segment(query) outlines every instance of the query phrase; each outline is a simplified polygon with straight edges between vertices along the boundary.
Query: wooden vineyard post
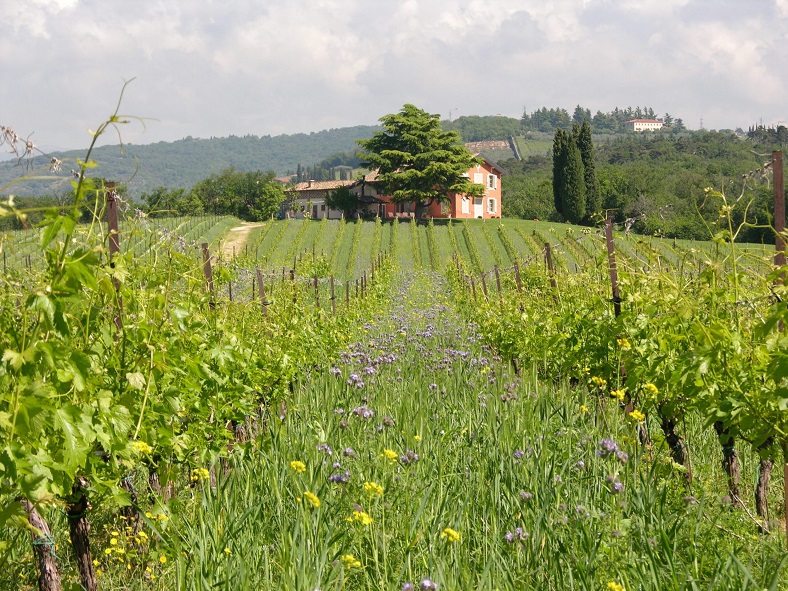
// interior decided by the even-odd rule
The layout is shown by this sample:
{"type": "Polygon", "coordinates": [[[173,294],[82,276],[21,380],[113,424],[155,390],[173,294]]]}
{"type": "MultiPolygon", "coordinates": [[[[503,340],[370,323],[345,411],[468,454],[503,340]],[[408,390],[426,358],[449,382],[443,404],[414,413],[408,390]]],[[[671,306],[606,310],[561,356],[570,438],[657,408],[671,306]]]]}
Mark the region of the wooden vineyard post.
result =
{"type": "MultiPolygon", "coordinates": [[[[107,182],[105,187],[106,191],[106,213],[109,235],[109,246],[110,268],[114,269],[115,265],[114,258],[120,253],[119,230],[119,222],[117,198],[114,182],[107,182]]],[[[117,277],[113,277],[113,283],[117,298],[117,309],[113,320],[116,328],[116,339],[118,334],[122,329],[122,321],[121,314],[123,305],[119,281],[117,277]]]]}
{"type": "Polygon", "coordinates": [[[315,275],[313,280],[314,290],[315,296],[316,308],[320,309],[319,287],[318,279],[317,275],[315,275]]]}
{"type": "Polygon", "coordinates": [[[232,281],[229,281],[228,284],[228,293],[229,299],[232,303],[233,300],[233,296],[232,281]]]}
{"type": "Polygon", "coordinates": [[[470,279],[473,301],[475,302],[477,298],[475,281],[472,276],[470,279]]]}
{"type": "Polygon", "coordinates": [[[502,300],[502,294],[500,276],[499,269],[497,265],[495,265],[494,270],[496,281],[497,288],[499,296],[502,300]]]}
{"type": "Polygon", "coordinates": [[[290,279],[292,292],[293,304],[297,303],[297,297],[295,285],[295,268],[294,268],[290,270],[290,279]]]}
{"type": "MultiPolygon", "coordinates": [[[[776,234],[774,264],[780,269],[786,265],[785,244],[782,233],[784,232],[786,219],[783,160],[782,151],[773,151],[772,158],[773,188],[774,200],[774,223],[776,234]]],[[[786,541],[788,545],[788,446],[783,443],[784,484],[784,493],[786,512],[785,518],[786,530],[786,541]]],[[[785,278],[781,274],[774,282],[782,284],[785,278]]],[[[780,332],[785,329],[781,321],[779,328],[780,332]]]]}
{"type": "Polygon", "coordinates": [[[34,553],[36,557],[38,576],[38,586],[40,591],[61,591],[61,576],[59,572],[55,550],[55,543],[51,535],[50,527],[31,502],[22,498],[21,503],[28,517],[34,553]]]}
{"type": "Polygon", "coordinates": [[[621,310],[621,302],[619,290],[616,264],[612,230],[612,218],[608,214],[605,224],[605,231],[608,254],[609,265],[609,269],[612,291],[612,298],[611,300],[614,305],[614,312],[616,317],[620,316],[621,310]]]}
{"type": "Polygon", "coordinates": [[[522,292],[522,286],[520,273],[519,266],[517,262],[515,262],[514,265],[515,280],[516,282],[518,292],[522,292]]]}
{"type": "Polygon", "coordinates": [[[267,316],[267,308],[268,302],[267,302],[262,273],[260,268],[257,268],[256,271],[257,281],[259,292],[260,297],[262,304],[262,311],[264,316],[267,316]]]}
{"type": "Polygon", "coordinates": [[[355,283],[355,296],[353,296],[357,299],[359,296],[359,280],[360,279],[356,278],[355,283]]]}
{"type": "Polygon", "coordinates": [[[210,295],[209,307],[214,308],[215,304],[213,300],[214,288],[210,253],[208,249],[208,243],[202,243],[203,269],[206,282],[206,290],[210,295]]]}
{"type": "Polygon", "coordinates": [[[555,276],[555,271],[552,259],[551,248],[549,242],[545,242],[545,257],[547,265],[551,288],[553,292],[553,298],[555,303],[558,304],[557,283],[555,276]]]}
{"type": "Polygon", "coordinates": [[[335,289],[335,284],[333,274],[330,278],[330,297],[331,301],[332,315],[336,315],[335,289]]]}
{"type": "Polygon", "coordinates": [[[488,298],[488,292],[484,273],[481,273],[480,278],[481,278],[481,282],[483,293],[485,300],[489,299],[488,298]]]}

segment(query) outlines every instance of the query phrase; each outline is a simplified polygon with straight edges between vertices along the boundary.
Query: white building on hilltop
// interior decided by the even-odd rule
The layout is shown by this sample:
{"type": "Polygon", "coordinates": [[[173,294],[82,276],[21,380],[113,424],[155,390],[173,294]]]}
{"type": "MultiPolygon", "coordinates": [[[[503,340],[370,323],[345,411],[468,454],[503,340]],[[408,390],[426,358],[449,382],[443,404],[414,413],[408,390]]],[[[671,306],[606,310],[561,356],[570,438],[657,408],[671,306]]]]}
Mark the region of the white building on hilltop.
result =
{"type": "Polygon", "coordinates": [[[656,131],[661,130],[664,126],[662,120],[652,119],[634,119],[627,122],[627,128],[632,131],[638,132],[645,131],[656,131]]]}

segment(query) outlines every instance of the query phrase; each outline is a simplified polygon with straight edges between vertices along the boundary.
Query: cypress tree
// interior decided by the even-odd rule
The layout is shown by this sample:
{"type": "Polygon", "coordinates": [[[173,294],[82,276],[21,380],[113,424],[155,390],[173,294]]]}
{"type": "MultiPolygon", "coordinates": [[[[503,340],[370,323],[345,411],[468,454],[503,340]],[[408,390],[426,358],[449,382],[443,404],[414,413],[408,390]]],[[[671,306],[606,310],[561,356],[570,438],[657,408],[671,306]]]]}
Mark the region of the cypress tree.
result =
{"type": "Polygon", "coordinates": [[[582,157],[576,141],[573,135],[567,134],[565,164],[563,172],[563,190],[562,203],[563,209],[562,214],[570,223],[579,224],[586,216],[586,190],[582,157]]]}
{"type": "Polygon", "coordinates": [[[593,215],[601,210],[601,196],[597,179],[595,173],[594,152],[590,125],[587,120],[584,120],[578,131],[577,142],[584,168],[584,179],[586,191],[586,198],[585,209],[586,211],[585,222],[590,223],[593,215]]]}
{"type": "Polygon", "coordinates": [[[564,198],[565,192],[564,171],[566,167],[566,151],[567,134],[562,129],[558,128],[555,133],[553,147],[553,183],[554,205],[556,210],[560,215],[564,216],[564,198]]]}

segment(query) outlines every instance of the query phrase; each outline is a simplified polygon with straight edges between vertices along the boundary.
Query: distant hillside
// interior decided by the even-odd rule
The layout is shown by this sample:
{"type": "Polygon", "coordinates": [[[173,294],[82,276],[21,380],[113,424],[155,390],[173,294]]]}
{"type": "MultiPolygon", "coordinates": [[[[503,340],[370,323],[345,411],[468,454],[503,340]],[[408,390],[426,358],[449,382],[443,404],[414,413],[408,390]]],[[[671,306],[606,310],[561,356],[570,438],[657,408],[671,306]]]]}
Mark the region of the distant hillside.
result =
{"type": "MultiPolygon", "coordinates": [[[[94,151],[93,158],[99,165],[96,175],[127,184],[131,195],[136,196],[160,186],[171,188],[189,188],[198,181],[229,167],[244,171],[258,170],[273,171],[279,176],[295,170],[298,164],[312,164],[338,152],[354,152],[358,147],[355,140],[368,138],[380,128],[375,126],[357,126],[303,134],[258,137],[253,135],[205,139],[188,137],[179,141],[142,145],[126,144],[122,153],[118,146],[99,147],[94,151]]],[[[36,195],[59,193],[69,188],[69,170],[75,167],[74,160],[85,157],[83,150],[52,154],[65,162],[58,180],[46,179],[20,182],[2,191],[3,194],[36,195]]],[[[0,187],[27,173],[25,166],[16,166],[16,161],[0,162],[0,187]]],[[[46,169],[50,158],[40,157],[34,160],[34,168],[46,169]]]]}

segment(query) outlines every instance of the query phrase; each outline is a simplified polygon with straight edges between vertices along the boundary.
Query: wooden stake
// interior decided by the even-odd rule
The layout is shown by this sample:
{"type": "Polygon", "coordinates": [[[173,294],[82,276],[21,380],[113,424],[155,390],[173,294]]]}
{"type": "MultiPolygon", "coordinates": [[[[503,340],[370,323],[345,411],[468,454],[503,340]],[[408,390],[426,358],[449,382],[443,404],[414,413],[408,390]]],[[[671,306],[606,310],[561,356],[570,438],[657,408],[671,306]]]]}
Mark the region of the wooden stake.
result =
{"type": "Polygon", "coordinates": [[[515,261],[514,266],[515,278],[518,292],[522,292],[522,286],[519,266],[515,261]]]}
{"type": "Polygon", "coordinates": [[[549,242],[545,242],[545,257],[547,265],[550,282],[551,287],[553,292],[553,298],[556,304],[558,303],[557,284],[555,276],[555,271],[552,259],[551,248],[549,242]]]}
{"type": "Polygon", "coordinates": [[[621,302],[618,283],[614,244],[612,230],[612,218],[608,214],[605,225],[605,232],[607,245],[609,264],[609,270],[612,292],[612,301],[614,305],[615,316],[618,317],[621,312],[621,302]]]}
{"type": "Polygon", "coordinates": [[[334,316],[336,313],[335,290],[335,284],[333,274],[330,278],[330,294],[332,313],[334,316]]]}
{"type": "MultiPolygon", "coordinates": [[[[106,213],[109,235],[109,248],[110,268],[114,269],[115,265],[114,259],[120,252],[117,196],[114,182],[107,182],[105,186],[106,208],[106,213]]],[[[113,320],[116,327],[116,333],[119,333],[123,328],[121,315],[123,306],[122,297],[120,291],[120,281],[115,277],[113,277],[113,283],[117,298],[117,309],[113,320]]]]}
{"type": "Polygon", "coordinates": [[[210,254],[208,248],[208,243],[202,243],[203,266],[204,274],[206,281],[206,289],[209,293],[213,294],[214,290],[214,286],[213,282],[211,260],[210,254]]]}
{"type": "Polygon", "coordinates": [[[265,291],[261,269],[257,267],[256,272],[257,281],[259,292],[260,297],[262,304],[262,311],[264,316],[267,316],[267,308],[268,304],[265,291]]]}

